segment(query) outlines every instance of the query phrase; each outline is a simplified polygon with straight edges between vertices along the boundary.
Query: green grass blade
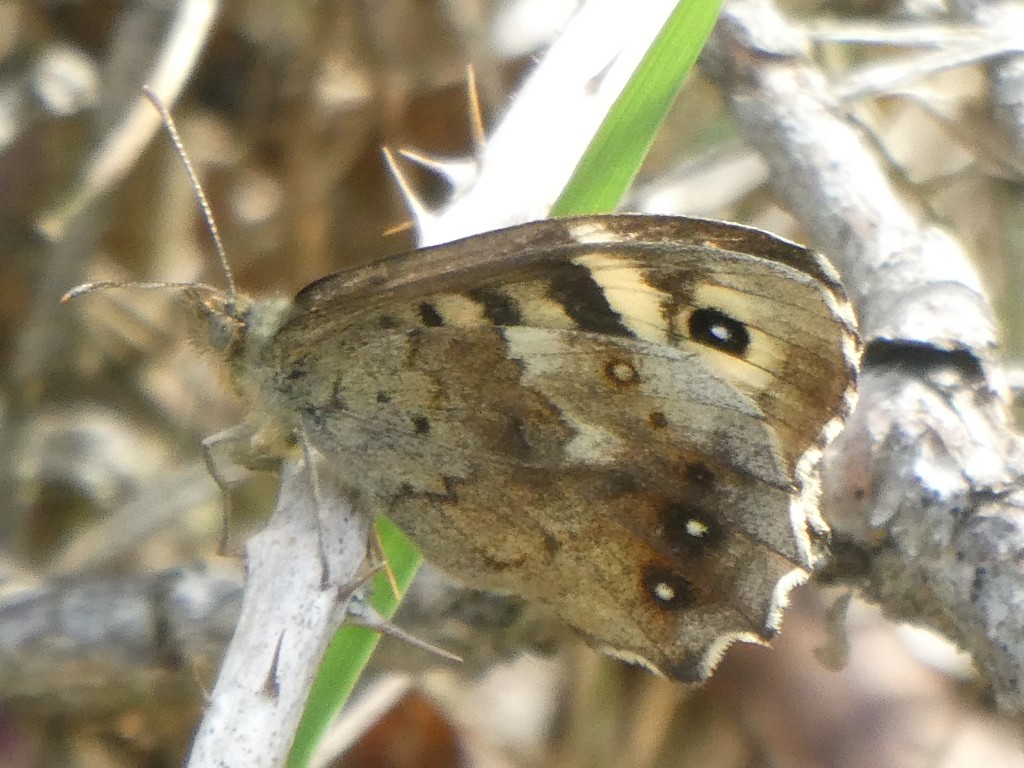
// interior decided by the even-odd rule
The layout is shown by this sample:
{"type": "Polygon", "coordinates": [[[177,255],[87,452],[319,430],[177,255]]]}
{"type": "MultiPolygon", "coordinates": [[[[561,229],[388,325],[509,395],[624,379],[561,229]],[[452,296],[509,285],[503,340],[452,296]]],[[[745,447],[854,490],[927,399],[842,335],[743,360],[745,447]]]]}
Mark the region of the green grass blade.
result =
{"type": "MultiPolygon", "coordinates": [[[[308,765],[316,746],[329,725],[347,700],[370,658],[380,638],[377,632],[361,627],[345,626],[334,637],[321,664],[318,676],[311,690],[288,762],[289,768],[303,768],[308,765]]],[[[409,540],[388,520],[381,518],[378,522],[377,529],[385,555],[388,560],[403,595],[421,564],[421,556],[409,540]]],[[[398,603],[384,573],[379,573],[374,577],[371,604],[382,617],[390,618],[397,609],[398,603]]]]}
{"type": "Polygon", "coordinates": [[[633,181],[671,105],[706,41],[720,10],[721,0],[681,0],[644,57],[595,135],[551,212],[552,217],[613,211],[633,181]]]}

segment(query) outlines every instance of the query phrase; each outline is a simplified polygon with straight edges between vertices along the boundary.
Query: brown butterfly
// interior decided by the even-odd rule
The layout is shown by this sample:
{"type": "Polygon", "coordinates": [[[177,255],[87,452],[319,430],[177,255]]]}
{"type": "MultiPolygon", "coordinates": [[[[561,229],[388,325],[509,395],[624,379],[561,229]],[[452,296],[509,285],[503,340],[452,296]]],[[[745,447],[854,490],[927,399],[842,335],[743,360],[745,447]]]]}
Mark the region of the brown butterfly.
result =
{"type": "Polygon", "coordinates": [[[251,411],[245,422],[209,443],[216,453],[252,467],[293,449],[300,436],[339,470],[358,509],[388,516],[445,572],[471,586],[520,595],[542,604],[603,650],[683,680],[706,678],[727,646],[737,640],[765,642],[776,633],[788,590],[805,579],[828,536],[817,510],[817,460],[851,408],[859,345],[851,311],[831,265],[813,252],[753,228],[699,219],[637,215],[608,215],[533,222],[413,252],[321,279],[290,300],[256,300],[202,285],[181,288],[202,326],[200,337],[225,359],[251,411]]]}

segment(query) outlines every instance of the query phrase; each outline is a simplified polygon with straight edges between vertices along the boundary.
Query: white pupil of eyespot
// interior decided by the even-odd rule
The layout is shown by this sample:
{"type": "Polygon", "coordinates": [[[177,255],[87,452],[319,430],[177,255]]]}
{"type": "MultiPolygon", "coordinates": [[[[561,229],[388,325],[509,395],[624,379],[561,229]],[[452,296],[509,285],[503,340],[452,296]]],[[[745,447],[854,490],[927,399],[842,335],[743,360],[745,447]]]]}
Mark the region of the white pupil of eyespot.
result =
{"type": "Polygon", "coordinates": [[[714,338],[720,341],[729,341],[731,337],[728,329],[725,325],[717,324],[710,327],[710,333],[714,338]]]}
{"type": "Polygon", "coordinates": [[[664,582],[659,582],[654,589],[655,596],[660,600],[664,602],[671,602],[675,597],[675,590],[669,585],[664,582]]]}
{"type": "Polygon", "coordinates": [[[708,528],[706,524],[698,520],[691,520],[686,521],[685,529],[687,534],[693,537],[700,538],[707,534],[708,528]]]}

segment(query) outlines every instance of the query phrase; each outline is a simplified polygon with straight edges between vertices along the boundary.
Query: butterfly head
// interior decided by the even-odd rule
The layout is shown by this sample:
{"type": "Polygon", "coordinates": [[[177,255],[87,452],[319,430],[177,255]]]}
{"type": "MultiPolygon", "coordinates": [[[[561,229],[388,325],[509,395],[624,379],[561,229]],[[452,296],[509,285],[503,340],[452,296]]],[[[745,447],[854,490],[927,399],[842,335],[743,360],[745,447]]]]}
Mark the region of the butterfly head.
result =
{"type": "Polygon", "coordinates": [[[236,381],[244,390],[250,388],[246,381],[253,378],[254,372],[264,369],[260,364],[262,350],[286,320],[292,303],[282,298],[253,299],[241,293],[223,291],[203,285],[184,287],[181,294],[190,315],[192,337],[197,344],[226,361],[232,369],[236,381]]]}
{"type": "Polygon", "coordinates": [[[199,345],[222,357],[229,358],[238,355],[246,341],[249,315],[252,309],[252,301],[244,295],[222,291],[202,285],[182,287],[181,295],[190,315],[192,336],[199,345]]]}

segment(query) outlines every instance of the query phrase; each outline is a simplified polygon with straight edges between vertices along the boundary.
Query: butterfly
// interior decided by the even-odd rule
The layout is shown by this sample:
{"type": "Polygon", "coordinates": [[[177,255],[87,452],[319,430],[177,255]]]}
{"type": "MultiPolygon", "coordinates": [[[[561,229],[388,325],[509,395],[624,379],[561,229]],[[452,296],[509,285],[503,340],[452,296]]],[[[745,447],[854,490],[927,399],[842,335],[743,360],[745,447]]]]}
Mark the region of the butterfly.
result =
{"type": "Polygon", "coordinates": [[[854,317],[833,267],[815,252],[753,228],[702,219],[640,215],[600,215],[532,222],[401,255],[317,280],[292,299],[253,300],[235,291],[194,284],[180,288],[196,322],[197,338],[224,359],[250,411],[241,424],[209,443],[233,461],[253,467],[307,444],[336,471],[356,508],[368,516],[387,515],[443,571],[469,586],[528,598],[576,629],[595,647],[679,680],[704,679],[733,641],[767,642],[776,634],[788,594],[827,552],[828,530],[818,511],[817,462],[854,404],[859,344],[854,317]]]}

